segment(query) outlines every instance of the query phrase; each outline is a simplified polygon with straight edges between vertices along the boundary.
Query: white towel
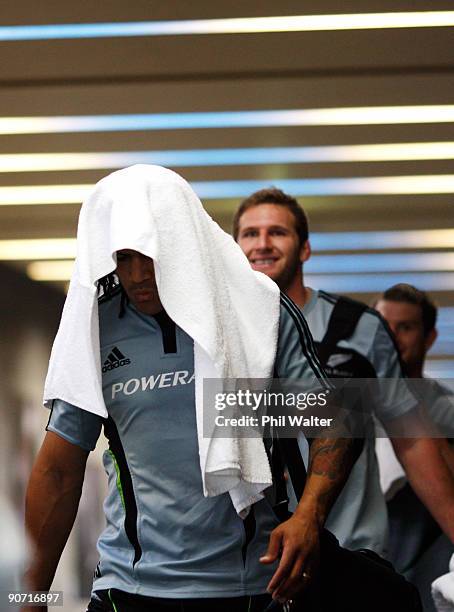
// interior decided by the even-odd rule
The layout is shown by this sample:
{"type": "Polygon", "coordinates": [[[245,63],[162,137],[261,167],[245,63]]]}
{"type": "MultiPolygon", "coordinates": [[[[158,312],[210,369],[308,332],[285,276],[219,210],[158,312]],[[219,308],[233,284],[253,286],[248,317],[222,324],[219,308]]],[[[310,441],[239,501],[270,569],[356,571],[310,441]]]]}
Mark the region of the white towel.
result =
{"type": "Polygon", "coordinates": [[[377,436],[375,443],[375,448],[379,469],[381,488],[386,500],[389,501],[395,496],[397,492],[403,488],[407,482],[406,474],[396,456],[391,442],[381,424],[376,422],[377,436]]]}
{"type": "Polygon", "coordinates": [[[116,269],[116,251],[127,248],[141,252],[154,260],[159,297],[167,313],[194,341],[194,357],[196,384],[196,406],[200,463],[205,495],[210,496],[229,491],[237,512],[243,515],[251,504],[263,497],[262,491],[271,484],[271,473],[263,443],[259,438],[239,439],[204,438],[202,430],[203,410],[214,409],[203,405],[202,388],[203,378],[268,378],[272,376],[277,344],[279,312],[279,292],[276,285],[265,275],[253,271],[238,245],[208,215],[188,183],[174,172],[157,166],[137,165],[113,173],[99,182],[82,206],[78,226],[76,263],[60,325],[53,347],[44,392],[45,405],[58,398],[102,416],[107,415],[102,393],[96,281],[116,269]]]}
{"type": "Polygon", "coordinates": [[[435,605],[438,612],[454,612],[454,555],[450,559],[449,568],[450,572],[436,579],[432,584],[432,594],[435,605]]]}

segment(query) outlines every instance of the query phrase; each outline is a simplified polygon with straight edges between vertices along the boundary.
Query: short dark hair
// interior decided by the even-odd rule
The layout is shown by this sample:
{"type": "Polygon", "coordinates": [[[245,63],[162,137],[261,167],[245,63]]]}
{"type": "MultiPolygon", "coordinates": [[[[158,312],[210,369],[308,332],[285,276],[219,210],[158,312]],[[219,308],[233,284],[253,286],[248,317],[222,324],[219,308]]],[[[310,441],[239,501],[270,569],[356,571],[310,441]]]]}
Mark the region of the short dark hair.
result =
{"type": "Polygon", "coordinates": [[[235,241],[238,238],[240,218],[248,209],[261,204],[273,204],[285,207],[291,212],[295,220],[295,228],[299,238],[301,247],[308,239],[308,220],[304,211],[295,198],[274,187],[270,187],[257,191],[242,201],[234,216],[233,223],[233,234],[235,241]]]}
{"type": "Polygon", "coordinates": [[[380,299],[389,301],[409,303],[417,305],[421,308],[424,336],[426,336],[435,328],[437,316],[437,308],[434,303],[424,291],[420,290],[413,286],[405,283],[400,283],[391,287],[384,292],[380,299]]]}

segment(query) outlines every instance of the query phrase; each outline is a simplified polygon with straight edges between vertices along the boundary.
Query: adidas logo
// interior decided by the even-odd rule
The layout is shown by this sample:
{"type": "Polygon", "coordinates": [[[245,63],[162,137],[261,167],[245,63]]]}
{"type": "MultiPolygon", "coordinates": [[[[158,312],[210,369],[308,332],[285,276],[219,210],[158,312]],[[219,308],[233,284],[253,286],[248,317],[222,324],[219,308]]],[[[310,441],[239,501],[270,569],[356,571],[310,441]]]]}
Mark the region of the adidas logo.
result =
{"type": "Polygon", "coordinates": [[[102,370],[103,373],[131,363],[130,359],[125,357],[120,350],[116,347],[114,347],[107,357],[103,365],[102,370]]]}

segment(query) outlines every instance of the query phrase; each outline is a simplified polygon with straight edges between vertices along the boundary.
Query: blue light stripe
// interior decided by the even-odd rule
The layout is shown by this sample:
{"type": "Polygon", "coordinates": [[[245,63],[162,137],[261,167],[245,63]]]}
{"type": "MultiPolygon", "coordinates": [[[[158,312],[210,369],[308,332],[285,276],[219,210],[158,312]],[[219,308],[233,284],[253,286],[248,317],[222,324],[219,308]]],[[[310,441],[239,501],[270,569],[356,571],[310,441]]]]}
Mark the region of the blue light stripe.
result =
{"type": "Polygon", "coordinates": [[[348,161],[348,159],[339,160],[334,152],[341,147],[270,147],[266,148],[201,149],[197,150],[170,150],[114,152],[78,153],[32,154],[0,154],[0,172],[11,171],[19,172],[26,171],[43,171],[112,168],[120,168],[135,164],[154,164],[169,167],[191,167],[206,166],[247,165],[310,163],[321,161],[348,161]],[[330,157],[330,150],[334,150],[330,157]]]}
{"type": "Polygon", "coordinates": [[[445,327],[437,323],[437,329],[442,332],[437,339],[434,346],[438,346],[440,344],[450,343],[452,351],[454,353],[454,327],[445,327]]]}
{"type": "Polygon", "coordinates": [[[196,150],[169,150],[114,152],[35,154],[0,155],[0,172],[11,171],[50,171],[63,169],[67,170],[113,168],[120,168],[135,164],[154,164],[169,167],[184,167],[275,164],[312,163],[323,161],[335,162],[340,161],[348,161],[348,159],[338,159],[335,152],[340,148],[350,147],[269,147],[265,148],[200,149],[196,150]]]}
{"type": "Polygon", "coordinates": [[[425,376],[438,379],[443,383],[448,384],[454,392],[454,359],[430,359],[425,362],[424,373],[425,376]],[[449,380],[442,380],[447,379],[449,380]]]}
{"type": "Polygon", "coordinates": [[[343,251],[366,250],[401,249],[434,248],[451,248],[454,244],[454,228],[450,229],[387,231],[374,232],[370,231],[356,232],[311,232],[310,239],[314,251],[343,251]]]}
{"type": "Polygon", "coordinates": [[[365,195],[380,194],[415,194],[454,193],[454,175],[429,175],[351,178],[329,179],[273,179],[229,181],[207,181],[190,183],[201,199],[214,199],[243,198],[258,190],[268,186],[275,186],[295,196],[365,195]]]}
{"type": "MultiPolygon", "coordinates": [[[[330,149],[330,147],[321,148],[315,147],[299,147],[273,148],[243,148],[221,149],[138,151],[120,152],[70,153],[40,154],[0,154],[0,172],[46,171],[65,170],[120,168],[135,164],[154,164],[170,167],[186,167],[236,165],[251,165],[293,163],[309,163],[318,161],[317,154],[320,149],[330,149]]],[[[329,150],[325,153],[329,157],[329,150]]],[[[337,161],[334,157],[331,161],[337,161]]]]}
{"type": "Polygon", "coordinates": [[[442,307],[438,309],[437,326],[454,327],[454,307],[442,307]]]}
{"type": "Polygon", "coordinates": [[[110,23],[106,22],[77,24],[59,24],[37,25],[15,26],[4,26],[0,27],[0,41],[19,41],[69,39],[114,37],[147,36],[172,34],[168,25],[173,22],[126,22],[110,23]]]}
{"type": "MultiPolygon", "coordinates": [[[[327,179],[282,179],[231,181],[203,181],[191,183],[193,188],[201,199],[237,199],[245,197],[257,190],[269,186],[276,186],[296,196],[366,195],[413,194],[429,194],[454,193],[454,175],[429,175],[327,179]]],[[[19,205],[72,204],[82,202],[93,187],[89,184],[67,184],[49,185],[21,185],[0,187],[0,206],[19,205]]]]}
{"type": "Polygon", "coordinates": [[[403,160],[420,159],[454,159],[454,142],[431,143],[391,143],[387,145],[349,145],[314,147],[264,147],[180,150],[125,151],[72,153],[0,154],[0,172],[46,171],[115,168],[119,168],[139,163],[163,165],[169,167],[184,167],[274,164],[313,163],[319,162],[323,163],[403,160]]]}
{"type": "Polygon", "coordinates": [[[0,134],[51,133],[78,132],[123,131],[181,129],[244,128],[283,126],[356,125],[370,125],[424,123],[454,123],[454,105],[445,105],[420,105],[385,107],[381,106],[371,107],[356,107],[234,111],[209,112],[97,115],[40,116],[32,117],[0,117],[0,134]]]}
{"type": "Polygon", "coordinates": [[[210,19],[130,22],[113,22],[12,26],[1,26],[0,31],[0,41],[39,40],[119,37],[215,34],[253,33],[301,31],[318,31],[413,27],[446,27],[454,24],[454,11],[407,11],[398,12],[302,15],[210,19]]]}
{"type": "MultiPolygon", "coordinates": [[[[317,123],[306,119],[306,111],[284,109],[269,111],[241,111],[176,113],[130,114],[102,115],[84,115],[37,117],[6,117],[0,118],[0,134],[33,133],[95,132],[153,130],[229,128],[248,128],[253,127],[311,125],[317,123]]],[[[451,115],[448,121],[453,121],[451,115]]]]}
{"type": "Polygon", "coordinates": [[[450,339],[444,339],[436,342],[433,346],[430,351],[430,355],[454,355],[454,338],[451,337],[450,339]]]}
{"type": "Polygon", "coordinates": [[[313,255],[304,266],[306,274],[330,273],[357,273],[380,272],[417,271],[454,271],[454,252],[438,252],[436,253],[405,253],[401,254],[395,253],[390,254],[386,253],[353,255],[313,255]]]}
{"type": "Polygon", "coordinates": [[[332,275],[310,274],[305,275],[305,281],[307,285],[316,289],[321,289],[338,293],[376,293],[384,291],[393,285],[402,282],[411,284],[425,291],[450,291],[454,290],[454,272],[434,273],[425,273],[415,274],[401,272],[403,273],[365,274],[342,274],[332,275]]]}
{"type": "MultiPolygon", "coordinates": [[[[374,232],[370,231],[358,232],[333,232],[319,233],[315,232],[311,233],[310,238],[311,244],[314,250],[324,250],[328,251],[349,250],[374,249],[405,248],[405,237],[418,231],[418,230],[413,231],[384,231],[374,232]]],[[[411,246],[415,248],[416,244],[411,246]]]]}
{"type": "Polygon", "coordinates": [[[311,179],[307,180],[293,179],[271,180],[204,181],[191,183],[193,188],[201,199],[243,198],[256,191],[272,185],[281,189],[297,195],[318,195],[339,194],[339,188],[342,186],[338,179],[311,179]]]}

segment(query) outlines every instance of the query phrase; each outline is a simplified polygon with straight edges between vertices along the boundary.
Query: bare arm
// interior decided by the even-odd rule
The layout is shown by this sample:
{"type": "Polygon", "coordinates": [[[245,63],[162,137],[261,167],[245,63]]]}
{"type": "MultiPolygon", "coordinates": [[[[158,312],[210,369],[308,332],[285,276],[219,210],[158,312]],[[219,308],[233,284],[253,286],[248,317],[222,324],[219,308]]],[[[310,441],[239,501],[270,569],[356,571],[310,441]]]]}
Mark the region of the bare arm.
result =
{"type": "Polygon", "coordinates": [[[310,512],[314,513],[318,518],[319,525],[323,526],[332,507],[343,487],[357,458],[357,446],[355,440],[343,438],[327,439],[322,438],[313,440],[310,448],[308,473],[307,480],[303,495],[295,512],[295,516],[302,516],[310,512]]]}
{"type": "MultiPolygon", "coordinates": [[[[313,440],[310,448],[308,472],[303,494],[293,516],[272,531],[266,554],[259,559],[263,563],[273,563],[280,557],[279,565],[267,588],[275,599],[285,601],[304,588],[316,572],[319,565],[320,531],[334,502],[346,481],[360,450],[356,441],[345,437],[349,432],[343,405],[333,396],[325,406],[326,416],[332,417],[336,413],[336,433],[330,425],[330,438],[317,438],[313,440]]],[[[321,386],[325,392],[331,390],[317,356],[314,352],[310,332],[303,316],[299,317],[297,308],[292,306],[284,295],[282,299],[277,358],[275,368],[281,387],[284,383],[286,391],[317,389],[321,386]]],[[[317,405],[313,414],[324,418],[325,412],[317,405]]]]}
{"type": "Polygon", "coordinates": [[[267,553],[261,560],[264,564],[274,562],[281,555],[279,566],[268,586],[268,590],[276,600],[285,601],[291,598],[308,583],[317,570],[319,562],[319,536],[330,510],[346,481],[357,455],[355,440],[345,438],[325,439],[313,439],[310,450],[307,480],[302,497],[292,517],[272,532],[267,553]]]}
{"type": "Polygon", "coordinates": [[[454,449],[448,442],[446,438],[439,438],[435,440],[439,447],[441,453],[444,459],[450,470],[454,479],[454,449]]]}
{"type": "Polygon", "coordinates": [[[432,437],[435,443],[438,447],[439,451],[451,472],[454,479],[454,449],[450,444],[438,425],[432,417],[430,410],[426,409],[424,405],[421,404],[417,412],[418,422],[423,429],[423,433],[424,437],[432,437]]]}
{"type": "MultiPolygon", "coordinates": [[[[33,548],[31,562],[25,577],[26,586],[31,590],[49,590],[51,586],[59,560],[74,522],[80,498],[88,452],[68,442],[53,432],[47,432],[33,468],[27,490],[25,518],[27,531],[33,548]]],[[[31,609],[37,612],[37,607],[31,609]]]]}
{"type": "Polygon", "coordinates": [[[454,542],[454,479],[451,471],[443,455],[443,449],[436,439],[430,438],[393,438],[392,443],[397,457],[402,465],[415,492],[433,516],[447,536],[454,542]]]}

